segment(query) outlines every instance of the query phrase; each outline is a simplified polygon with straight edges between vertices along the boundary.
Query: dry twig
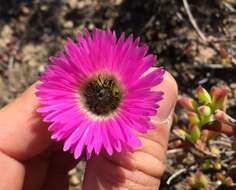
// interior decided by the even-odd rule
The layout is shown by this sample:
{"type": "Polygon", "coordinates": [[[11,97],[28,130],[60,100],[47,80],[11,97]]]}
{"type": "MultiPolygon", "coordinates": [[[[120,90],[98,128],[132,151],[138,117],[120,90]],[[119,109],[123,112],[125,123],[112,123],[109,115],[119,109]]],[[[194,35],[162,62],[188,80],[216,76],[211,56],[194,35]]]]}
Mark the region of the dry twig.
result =
{"type": "Polygon", "coordinates": [[[166,183],[168,184],[166,185],[170,185],[171,181],[183,173],[186,173],[188,171],[186,170],[188,169],[184,168],[179,170],[169,177],[166,183]]]}
{"type": "Polygon", "coordinates": [[[182,148],[174,148],[176,149],[171,149],[167,151],[167,155],[172,154],[174,154],[179,153],[184,151],[184,149],[182,148]]]}
{"type": "Polygon", "coordinates": [[[192,14],[187,0],[183,0],[183,4],[186,12],[192,25],[196,32],[203,41],[206,42],[208,41],[204,34],[203,33],[198,26],[197,23],[192,14]]]}

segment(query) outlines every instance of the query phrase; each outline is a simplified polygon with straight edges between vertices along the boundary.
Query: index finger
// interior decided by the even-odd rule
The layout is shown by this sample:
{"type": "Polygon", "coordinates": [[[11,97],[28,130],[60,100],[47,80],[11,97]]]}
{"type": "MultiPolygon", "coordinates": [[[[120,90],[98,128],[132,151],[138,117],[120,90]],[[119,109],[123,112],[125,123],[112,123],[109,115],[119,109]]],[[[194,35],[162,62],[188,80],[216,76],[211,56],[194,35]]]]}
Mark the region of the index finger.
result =
{"type": "Polygon", "coordinates": [[[47,129],[47,125],[42,122],[40,115],[35,111],[38,106],[38,101],[35,95],[35,84],[29,88],[20,96],[11,103],[6,106],[0,110],[0,150],[11,157],[21,161],[26,160],[40,153],[47,148],[51,141],[50,139],[50,135],[47,129]]]}

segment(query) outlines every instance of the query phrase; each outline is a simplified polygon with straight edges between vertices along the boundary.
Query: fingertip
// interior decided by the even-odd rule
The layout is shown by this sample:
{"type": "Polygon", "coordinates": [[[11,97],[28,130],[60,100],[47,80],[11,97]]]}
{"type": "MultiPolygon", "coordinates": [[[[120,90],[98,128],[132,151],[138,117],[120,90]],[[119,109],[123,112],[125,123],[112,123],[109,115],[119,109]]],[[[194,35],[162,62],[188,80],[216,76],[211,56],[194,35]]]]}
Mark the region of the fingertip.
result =
{"type": "Polygon", "coordinates": [[[178,90],[177,84],[175,80],[169,72],[165,72],[163,82],[152,89],[155,91],[160,91],[164,93],[163,95],[163,99],[160,101],[159,106],[160,106],[158,110],[157,111],[157,115],[152,119],[156,122],[161,123],[167,120],[171,117],[172,119],[172,116],[175,106],[177,100],[178,90]]]}

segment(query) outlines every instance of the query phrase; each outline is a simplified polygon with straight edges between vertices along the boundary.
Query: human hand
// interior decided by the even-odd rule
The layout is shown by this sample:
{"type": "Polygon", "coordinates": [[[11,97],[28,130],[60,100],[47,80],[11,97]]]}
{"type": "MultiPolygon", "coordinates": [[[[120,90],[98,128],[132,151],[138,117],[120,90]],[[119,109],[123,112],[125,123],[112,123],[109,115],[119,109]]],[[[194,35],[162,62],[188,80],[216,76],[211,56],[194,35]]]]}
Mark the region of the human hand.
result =
{"type": "MultiPolygon", "coordinates": [[[[35,190],[40,189],[47,190],[51,189],[63,190],[68,189],[68,180],[67,171],[75,166],[76,162],[69,153],[63,152],[59,143],[55,143],[50,140],[50,135],[47,130],[47,126],[43,123],[39,114],[35,111],[38,106],[38,102],[35,96],[35,87],[34,85],[10,104],[0,110],[0,171],[7,171],[1,173],[0,186],[0,190],[18,190],[22,189],[27,190],[35,190]]],[[[166,72],[163,82],[157,86],[155,90],[163,90],[166,98],[161,101],[157,116],[153,120],[157,127],[146,134],[139,134],[139,137],[143,144],[143,146],[131,153],[116,153],[110,157],[106,156],[105,153],[96,157],[92,157],[87,163],[85,176],[83,186],[83,190],[150,190],[156,190],[159,185],[161,177],[164,171],[165,154],[168,142],[169,131],[172,121],[172,115],[176,100],[177,94],[177,87],[173,78],[166,72]]]]}

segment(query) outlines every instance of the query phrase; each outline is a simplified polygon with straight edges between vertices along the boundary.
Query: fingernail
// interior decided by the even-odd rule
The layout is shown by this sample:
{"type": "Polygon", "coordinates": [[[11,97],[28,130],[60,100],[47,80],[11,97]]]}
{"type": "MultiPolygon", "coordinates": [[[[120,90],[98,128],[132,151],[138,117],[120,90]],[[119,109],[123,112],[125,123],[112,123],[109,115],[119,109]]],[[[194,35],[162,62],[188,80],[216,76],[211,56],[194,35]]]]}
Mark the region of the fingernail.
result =
{"type": "Polygon", "coordinates": [[[167,127],[169,131],[170,129],[171,131],[171,127],[173,123],[174,113],[174,106],[173,109],[172,109],[167,117],[168,118],[161,119],[158,117],[151,118],[153,119],[151,120],[154,125],[160,127],[160,126],[167,127]]]}
{"type": "Polygon", "coordinates": [[[162,123],[170,119],[171,118],[172,120],[173,113],[175,108],[176,100],[177,102],[176,94],[174,93],[172,94],[168,94],[165,96],[164,94],[164,99],[160,102],[160,106],[158,110],[157,109],[157,114],[155,120],[160,123],[162,123]]]}

